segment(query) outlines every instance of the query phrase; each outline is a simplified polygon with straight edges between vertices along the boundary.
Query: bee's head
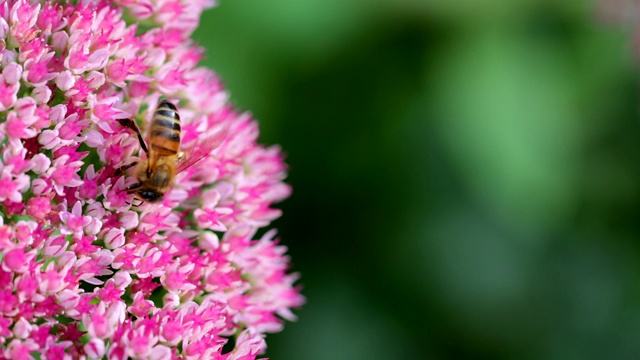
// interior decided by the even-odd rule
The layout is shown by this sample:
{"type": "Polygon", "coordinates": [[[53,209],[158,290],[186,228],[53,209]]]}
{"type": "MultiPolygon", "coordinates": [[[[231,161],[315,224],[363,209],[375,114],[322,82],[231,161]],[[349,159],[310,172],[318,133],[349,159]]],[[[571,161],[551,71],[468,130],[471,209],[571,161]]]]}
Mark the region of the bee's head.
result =
{"type": "Polygon", "coordinates": [[[143,189],[138,192],[138,194],[142,199],[151,203],[153,203],[161,201],[163,197],[163,194],[157,192],[152,190],[147,189],[143,189]]]}

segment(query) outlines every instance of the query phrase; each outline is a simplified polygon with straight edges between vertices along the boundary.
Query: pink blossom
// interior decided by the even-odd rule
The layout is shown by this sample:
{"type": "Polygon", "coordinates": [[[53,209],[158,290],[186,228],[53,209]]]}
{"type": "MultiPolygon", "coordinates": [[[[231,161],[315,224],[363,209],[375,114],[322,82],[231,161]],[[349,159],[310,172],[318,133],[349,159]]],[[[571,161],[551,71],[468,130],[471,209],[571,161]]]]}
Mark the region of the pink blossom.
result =
{"type": "Polygon", "coordinates": [[[13,271],[17,273],[21,273],[27,271],[29,266],[29,261],[33,256],[33,254],[26,253],[24,248],[15,248],[11,250],[5,251],[3,261],[3,266],[7,268],[7,270],[13,271]]]}
{"type": "Polygon", "coordinates": [[[102,358],[105,353],[105,345],[103,340],[96,338],[92,338],[88,343],[84,345],[84,350],[89,358],[102,358]]]}
{"type": "Polygon", "coordinates": [[[38,290],[38,284],[36,278],[29,274],[25,274],[20,277],[16,278],[15,285],[17,292],[18,297],[23,301],[35,295],[38,290]]]}
{"type": "Polygon", "coordinates": [[[28,188],[29,184],[29,178],[26,174],[13,175],[12,173],[13,165],[2,167],[0,167],[0,201],[4,201],[9,200],[13,202],[21,202],[23,199],[22,192],[28,188]]]}
{"type": "MultiPolygon", "coordinates": [[[[8,83],[4,76],[5,75],[0,74],[0,111],[5,111],[10,108],[16,103],[18,90],[20,89],[20,84],[16,82],[12,83],[8,83]]],[[[12,76],[8,81],[12,81],[12,76]]]]}
{"type": "Polygon", "coordinates": [[[0,111],[6,114],[0,124],[0,249],[0,358],[31,359],[34,352],[47,359],[99,358],[196,359],[255,359],[266,350],[265,334],[282,330],[284,320],[295,320],[293,310],[305,302],[296,284],[297,275],[291,274],[285,246],[279,245],[272,230],[257,240],[256,233],[282,214],[273,205],[289,196],[291,188],[283,182],[287,171],[280,148],[258,145],[259,127],[253,118],[234,109],[220,80],[211,70],[198,66],[205,52],[190,39],[203,10],[213,6],[213,1],[98,0],[73,2],[8,0],[0,4],[0,111]],[[181,120],[181,150],[187,152],[200,141],[224,131],[226,137],[220,146],[177,176],[174,184],[159,203],[142,202],[127,189],[138,181],[136,169],[120,172],[122,166],[147,159],[136,135],[117,120],[134,118],[145,135],[156,105],[165,98],[178,106],[181,120]],[[235,333],[235,346],[227,351],[224,344],[235,333]]]}
{"type": "Polygon", "coordinates": [[[79,235],[83,233],[85,227],[87,227],[94,221],[91,216],[85,215],[82,214],[82,203],[78,201],[75,203],[71,212],[64,211],[60,213],[60,219],[64,225],[61,228],[61,234],[75,234],[79,235]]]}
{"type": "Polygon", "coordinates": [[[22,360],[31,360],[32,358],[30,354],[33,351],[37,349],[37,345],[31,340],[22,341],[15,339],[9,343],[7,347],[4,351],[4,356],[9,359],[22,360]]]}
{"type": "Polygon", "coordinates": [[[75,291],[68,289],[64,289],[66,290],[61,291],[59,295],[58,296],[58,301],[61,306],[66,309],[69,309],[74,307],[78,304],[80,297],[75,291]]]}
{"type": "Polygon", "coordinates": [[[108,320],[105,307],[103,303],[99,303],[101,304],[90,314],[85,314],[83,317],[83,322],[87,328],[88,334],[93,338],[105,339],[113,335],[115,329],[111,323],[108,320]]]}

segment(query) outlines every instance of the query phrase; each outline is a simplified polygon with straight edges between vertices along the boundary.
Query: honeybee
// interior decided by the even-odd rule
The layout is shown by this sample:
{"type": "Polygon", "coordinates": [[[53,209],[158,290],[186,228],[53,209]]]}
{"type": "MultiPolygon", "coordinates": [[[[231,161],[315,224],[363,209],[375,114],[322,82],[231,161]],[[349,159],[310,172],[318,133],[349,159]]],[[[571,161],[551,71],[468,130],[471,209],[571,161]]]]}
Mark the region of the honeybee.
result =
{"type": "Polygon", "coordinates": [[[147,201],[152,203],[161,201],[164,195],[173,185],[176,175],[198,162],[219,146],[226,139],[226,131],[223,130],[198,142],[185,154],[180,153],[181,133],[180,117],[176,108],[171,102],[164,100],[156,106],[148,133],[149,148],[143,139],[140,130],[133,119],[122,119],[118,120],[121,125],[135,131],[141,147],[147,155],[147,159],[138,163],[135,162],[117,169],[120,173],[129,168],[137,165],[136,174],[138,182],[130,186],[125,190],[129,193],[135,193],[140,200],[147,201]]]}

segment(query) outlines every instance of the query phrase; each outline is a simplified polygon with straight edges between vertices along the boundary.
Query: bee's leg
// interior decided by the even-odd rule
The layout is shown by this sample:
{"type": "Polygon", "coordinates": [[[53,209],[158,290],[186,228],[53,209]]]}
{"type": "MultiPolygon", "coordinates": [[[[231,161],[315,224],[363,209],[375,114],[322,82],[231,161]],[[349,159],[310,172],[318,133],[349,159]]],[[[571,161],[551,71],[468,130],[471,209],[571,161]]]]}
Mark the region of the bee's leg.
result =
{"type": "Polygon", "coordinates": [[[145,202],[139,199],[135,198],[134,199],[135,200],[137,200],[141,201],[137,204],[132,203],[134,202],[129,203],[131,202],[125,202],[126,204],[134,207],[138,207],[142,205],[145,202]]]}
{"type": "Polygon", "coordinates": [[[129,118],[127,119],[118,119],[118,121],[121,125],[130,129],[134,131],[136,134],[138,138],[141,147],[148,155],[148,149],[142,137],[141,132],[135,121],[135,120],[129,118]]]}
{"type": "Polygon", "coordinates": [[[120,168],[116,169],[115,174],[115,176],[119,176],[120,175],[130,168],[135,166],[139,163],[135,162],[133,162],[133,163],[126,165],[121,166],[120,168]]]}
{"type": "Polygon", "coordinates": [[[127,193],[132,194],[130,193],[135,193],[139,187],[140,188],[142,185],[142,183],[135,183],[124,189],[121,189],[117,191],[118,193],[126,191],[127,193]]]}
{"type": "MultiPolygon", "coordinates": [[[[136,183],[131,185],[126,189],[126,190],[128,194],[135,193],[142,185],[142,183],[136,183]]],[[[131,203],[127,202],[126,203],[134,207],[138,207],[144,203],[145,202],[135,197],[131,203]],[[138,204],[133,203],[136,199],[140,201],[138,204]]]]}
{"type": "Polygon", "coordinates": [[[141,187],[142,185],[142,183],[136,183],[131,185],[127,188],[127,192],[129,193],[133,193],[137,191],[137,189],[141,187]]]}
{"type": "Polygon", "coordinates": [[[141,201],[137,204],[134,204],[132,201],[132,206],[134,207],[138,207],[142,205],[145,202],[139,199],[135,198],[134,199],[134,200],[138,200],[141,201]]]}

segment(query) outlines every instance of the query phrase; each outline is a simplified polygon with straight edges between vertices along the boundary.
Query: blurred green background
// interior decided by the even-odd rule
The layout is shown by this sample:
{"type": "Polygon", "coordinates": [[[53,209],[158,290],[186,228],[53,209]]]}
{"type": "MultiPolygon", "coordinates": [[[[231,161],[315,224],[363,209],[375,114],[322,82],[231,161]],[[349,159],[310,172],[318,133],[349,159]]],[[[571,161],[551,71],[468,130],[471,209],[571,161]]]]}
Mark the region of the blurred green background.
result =
{"type": "Polygon", "coordinates": [[[286,324],[284,332],[268,336],[268,355],[272,360],[359,359],[640,359],[640,139],[638,69],[629,37],[618,27],[599,22],[594,2],[514,0],[221,0],[219,7],[205,13],[195,37],[208,50],[205,64],[221,75],[238,107],[252,112],[261,123],[263,144],[280,144],[287,154],[294,195],[280,205],[285,215],[274,224],[293,261],[293,269],[301,273],[307,304],[298,312],[299,322],[286,324]]]}

